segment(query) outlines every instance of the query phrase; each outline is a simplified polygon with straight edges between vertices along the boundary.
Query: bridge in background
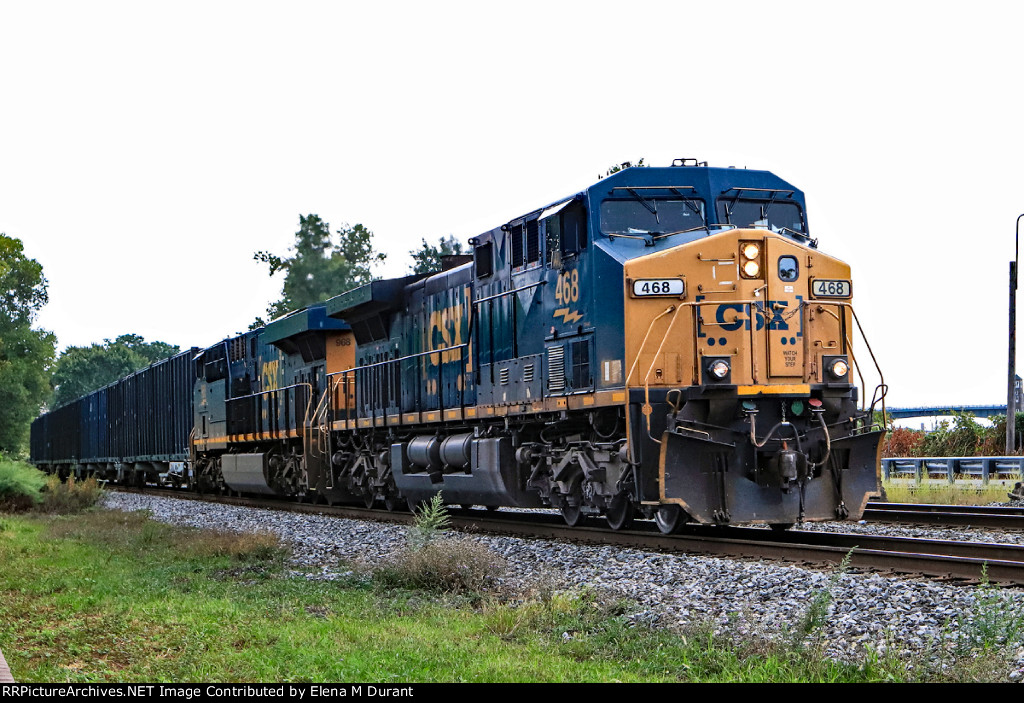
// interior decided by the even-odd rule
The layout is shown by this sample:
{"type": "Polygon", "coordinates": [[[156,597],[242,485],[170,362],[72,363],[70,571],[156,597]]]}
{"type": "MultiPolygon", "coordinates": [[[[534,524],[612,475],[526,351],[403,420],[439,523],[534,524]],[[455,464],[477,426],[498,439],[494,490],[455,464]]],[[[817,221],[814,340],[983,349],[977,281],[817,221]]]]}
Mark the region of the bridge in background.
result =
{"type": "Polygon", "coordinates": [[[989,418],[993,416],[1006,414],[1006,404],[1001,405],[964,405],[911,407],[903,408],[887,407],[886,411],[895,419],[900,419],[922,417],[947,416],[956,413],[967,413],[978,417],[989,418]]]}

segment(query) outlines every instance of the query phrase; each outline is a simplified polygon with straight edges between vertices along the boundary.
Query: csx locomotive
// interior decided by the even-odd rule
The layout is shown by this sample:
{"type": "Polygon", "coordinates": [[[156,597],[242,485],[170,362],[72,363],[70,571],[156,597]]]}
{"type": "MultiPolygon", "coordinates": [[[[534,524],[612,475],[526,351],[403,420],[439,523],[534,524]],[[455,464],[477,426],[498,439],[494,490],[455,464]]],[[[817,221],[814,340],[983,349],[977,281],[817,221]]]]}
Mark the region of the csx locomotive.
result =
{"type": "Polygon", "coordinates": [[[557,508],[571,526],[600,515],[616,530],[642,515],[669,534],[688,521],[717,524],[765,523],[782,528],[803,520],[859,519],[868,498],[877,494],[881,430],[871,420],[885,393],[880,383],[869,403],[860,398],[853,376],[861,370],[851,344],[860,327],[853,310],[850,267],[820,252],[809,234],[803,193],[767,171],[710,167],[679,159],[670,168],[625,168],[578,193],[516,218],[471,240],[472,254],[449,261],[442,272],[375,281],[218,344],[172,357],[34,421],[31,458],[47,471],[95,473],[114,480],[188,483],[199,491],[234,491],[403,508],[439,493],[448,504],[557,508]]]}

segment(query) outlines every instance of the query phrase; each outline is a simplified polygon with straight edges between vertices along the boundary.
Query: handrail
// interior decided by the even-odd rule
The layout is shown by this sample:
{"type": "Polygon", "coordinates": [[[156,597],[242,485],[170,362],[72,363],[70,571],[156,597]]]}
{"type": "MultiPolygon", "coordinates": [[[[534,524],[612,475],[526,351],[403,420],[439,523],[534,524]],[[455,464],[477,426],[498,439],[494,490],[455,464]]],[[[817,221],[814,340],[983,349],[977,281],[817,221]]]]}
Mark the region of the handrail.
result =
{"type": "MultiPolygon", "coordinates": [[[[849,308],[855,322],[871,358],[879,375],[880,386],[886,386],[883,374],[861,324],[852,304],[840,301],[829,301],[824,304],[834,304],[849,308]]],[[[883,419],[885,416],[885,394],[883,394],[880,400],[882,407],[883,419]]],[[[817,301],[820,305],[825,301],[817,301]]]]}
{"type": "MultiPolygon", "coordinates": [[[[816,305],[822,313],[828,313],[843,325],[840,317],[825,307],[830,305],[849,309],[863,342],[868,351],[879,377],[879,387],[885,387],[884,376],[857,315],[851,302],[831,300],[801,301],[800,306],[810,311],[812,305],[816,305]]],[[[721,305],[723,301],[703,300],[675,303],[653,318],[643,339],[632,364],[625,378],[624,384],[628,386],[656,322],[666,315],[673,313],[677,314],[684,308],[698,309],[703,306],[714,305],[721,305]]],[[[762,307],[764,300],[743,299],[730,301],[730,305],[745,306],[749,308],[752,316],[755,309],[765,318],[765,330],[769,329],[768,310],[762,307]]],[[[847,344],[847,352],[853,362],[862,385],[866,390],[866,382],[855,355],[852,350],[853,344],[848,333],[843,335],[847,344]]],[[[660,353],[675,322],[675,316],[664,334],[655,357],[660,353]]],[[[754,353],[753,341],[756,324],[752,323],[750,327],[751,331],[751,345],[752,365],[754,353]]],[[[653,367],[653,363],[644,379],[645,390],[649,381],[649,376],[653,367]]],[[[885,405],[884,394],[880,400],[884,417],[885,405]]],[[[865,410],[863,393],[861,399],[861,410],[865,410]]],[[[696,349],[693,357],[697,358],[696,349]]]]}
{"type": "Polygon", "coordinates": [[[395,363],[422,356],[433,355],[468,347],[468,342],[463,344],[447,347],[424,351],[418,353],[365,365],[356,366],[349,369],[329,373],[327,377],[349,373],[382,365],[395,363]]]}
{"type": "Polygon", "coordinates": [[[259,392],[227,399],[226,403],[235,400],[239,400],[269,394],[302,386],[312,387],[308,382],[301,382],[278,388],[265,390],[259,392]]]}
{"type": "MultiPolygon", "coordinates": [[[[466,370],[466,351],[470,344],[464,343],[456,345],[424,351],[404,356],[333,372],[327,374],[331,397],[329,402],[333,403],[339,385],[344,384],[343,394],[345,399],[345,422],[352,421],[352,411],[354,406],[356,420],[360,420],[359,397],[360,383],[355,375],[360,372],[398,363],[412,359],[458,351],[460,356],[455,362],[458,366],[459,374],[463,380],[462,387],[457,386],[458,396],[457,407],[464,408],[465,402],[466,370]],[[348,389],[350,375],[356,393],[348,389]],[[352,394],[357,397],[350,403],[352,394]],[[340,379],[333,378],[341,375],[340,379]]],[[[443,377],[446,364],[451,363],[439,358],[437,365],[437,389],[436,394],[439,412],[445,411],[443,377]]],[[[402,377],[399,373],[394,389],[396,401],[400,403],[402,388],[402,377]]],[[[371,419],[375,420],[377,407],[373,406],[371,410],[371,419]]],[[[416,385],[418,395],[422,385],[416,385]]]]}
{"type": "Polygon", "coordinates": [[[302,423],[303,428],[308,424],[310,409],[312,405],[312,385],[308,382],[301,382],[279,388],[271,389],[229,399],[225,401],[226,404],[238,401],[257,398],[264,395],[274,394],[305,386],[308,391],[306,408],[304,412],[302,423]]]}
{"type": "Polygon", "coordinates": [[[537,287],[548,284],[548,280],[542,280],[540,281],[496,294],[476,299],[471,301],[471,305],[475,306],[481,303],[537,287]]]}
{"type": "Polygon", "coordinates": [[[625,378],[624,385],[628,385],[630,379],[639,361],[641,355],[655,323],[661,318],[677,309],[676,305],[671,305],[652,320],[638,350],[637,354],[625,378]]]}

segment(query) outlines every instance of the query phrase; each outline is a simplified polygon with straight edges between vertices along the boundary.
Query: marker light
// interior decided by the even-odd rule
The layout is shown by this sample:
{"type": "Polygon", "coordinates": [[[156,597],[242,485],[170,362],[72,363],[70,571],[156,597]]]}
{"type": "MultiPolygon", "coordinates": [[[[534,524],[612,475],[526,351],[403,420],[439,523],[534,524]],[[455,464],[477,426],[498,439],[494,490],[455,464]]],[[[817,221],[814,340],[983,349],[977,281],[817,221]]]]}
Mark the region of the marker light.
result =
{"type": "Polygon", "coordinates": [[[742,246],[741,251],[743,257],[749,260],[755,260],[759,255],[759,246],[755,243],[747,243],[742,246]]]}
{"type": "Polygon", "coordinates": [[[719,360],[711,364],[709,368],[712,374],[719,379],[723,379],[729,374],[730,368],[729,364],[725,361],[719,360]]]}
{"type": "Polygon", "coordinates": [[[757,261],[752,260],[744,263],[742,268],[744,275],[750,278],[754,278],[758,276],[760,271],[759,265],[757,261]]]}

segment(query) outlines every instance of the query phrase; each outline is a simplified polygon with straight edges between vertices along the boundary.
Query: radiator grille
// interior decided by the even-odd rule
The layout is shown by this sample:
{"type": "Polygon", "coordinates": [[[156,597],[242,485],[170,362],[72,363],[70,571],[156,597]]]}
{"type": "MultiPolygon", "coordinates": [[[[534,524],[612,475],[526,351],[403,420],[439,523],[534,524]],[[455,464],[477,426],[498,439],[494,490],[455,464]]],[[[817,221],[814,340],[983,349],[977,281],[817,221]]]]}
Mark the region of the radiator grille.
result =
{"type": "Polygon", "coordinates": [[[509,381],[509,370],[507,367],[501,369],[499,374],[500,378],[500,385],[508,385],[509,381]]]}

